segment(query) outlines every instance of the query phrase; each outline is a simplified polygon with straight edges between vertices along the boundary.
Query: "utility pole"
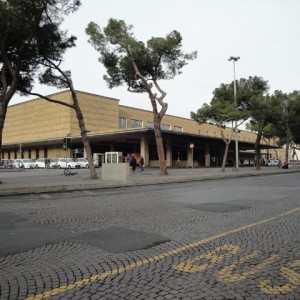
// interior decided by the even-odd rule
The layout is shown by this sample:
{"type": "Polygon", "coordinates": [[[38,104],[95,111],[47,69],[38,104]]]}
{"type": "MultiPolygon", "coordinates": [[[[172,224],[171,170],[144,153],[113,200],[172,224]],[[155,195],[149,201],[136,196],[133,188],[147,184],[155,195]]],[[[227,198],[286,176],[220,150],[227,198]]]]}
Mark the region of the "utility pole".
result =
{"type": "MultiPolygon", "coordinates": [[[[237,172],[239,168],[239,164],[238,141],[238,134],[237,121],[237,117],[235,120],[235,129],[234,127],[235,135],[235,169],[237,172]]],[[[233,61],[233,65],[234,81],[234,101],[237,107],[236,90],[236,81],[235,66],[235,62],[240,59],[240,57],[236,57],[232,56],[227,60],[232,61],[233,61]]]]}

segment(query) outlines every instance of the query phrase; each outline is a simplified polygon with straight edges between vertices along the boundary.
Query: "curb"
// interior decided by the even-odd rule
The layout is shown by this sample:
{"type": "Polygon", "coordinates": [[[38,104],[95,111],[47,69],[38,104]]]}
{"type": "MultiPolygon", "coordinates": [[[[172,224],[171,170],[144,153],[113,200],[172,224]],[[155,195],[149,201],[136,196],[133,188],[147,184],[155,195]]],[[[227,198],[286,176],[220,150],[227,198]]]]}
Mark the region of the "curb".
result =
{"type": "Polygon", "coordinates": [[[192,182],[214,180],[219,180],[223,179],[247,177],[255,176],[276,175],[290,173],[300,172],[300,169],[280,169],[280,173],[278,170],[267,171],[259,170],[240,173],[238,171],[234,173],[226,173],[202,175],[178,176],[174,176],[170,175],[152,178],[144,179],[139,181],[135,181],[131,179],[127,181],[123,182],[105,182],[105,181],[86,183],[79,182],[59,185],[37,186],[19,186],[15,187],[1,188],[0,192],[0,196],[13,195],[21,195],[30,194],[47,193],[64,192],[88,190],[93,190],[115,188],[150,185],[155,185],[175,183],[186,182],[192,182]]]}

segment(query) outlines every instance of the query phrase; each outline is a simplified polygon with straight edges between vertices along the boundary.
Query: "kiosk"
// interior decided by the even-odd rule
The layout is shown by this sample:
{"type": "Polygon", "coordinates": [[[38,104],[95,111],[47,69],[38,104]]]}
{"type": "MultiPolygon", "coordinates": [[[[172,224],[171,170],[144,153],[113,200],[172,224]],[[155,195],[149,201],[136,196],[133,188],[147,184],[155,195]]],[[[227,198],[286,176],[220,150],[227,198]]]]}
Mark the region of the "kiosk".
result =
{"type": "Polygon", "coordinates": [[[102,166],[102,179],[104,180],[121,181],[127,181],[129,178],[129,172],[130,168],[128,163],[123,163],[122,161],[123,157],[122,152],[106,152],[105,155],[105,162],[102,166]]]}

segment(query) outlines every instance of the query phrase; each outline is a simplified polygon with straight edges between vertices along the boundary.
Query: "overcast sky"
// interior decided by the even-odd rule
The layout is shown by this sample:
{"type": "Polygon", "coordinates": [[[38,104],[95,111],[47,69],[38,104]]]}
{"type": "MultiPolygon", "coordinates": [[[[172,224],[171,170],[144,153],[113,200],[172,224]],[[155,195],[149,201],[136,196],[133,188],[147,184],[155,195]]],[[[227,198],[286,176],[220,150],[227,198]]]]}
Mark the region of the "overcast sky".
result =
{"type": "MultiPolygon", "coordinates": [[[[77,36],[77,47],[69,50],[65,55],[64,68],[71,70],[73,82],[77,90],[98,94],[119,99],[120,104],[144,109],[151,110],[151,105],[146,94],[132,94],[128,92],[126,86],[109,90],[103,78],[105,70],[98,61],[98,54],[87,41],[88,37],[85,33],[85,28],[90,21],[94,21],[101,27],[106,26],[109,18],[124,20],[128,24],[133,25],[136,38],[145,42],[152,37],[164,37],[173,30],[179,31],[183,38],[182,45],[185,52],[198,51],[198,58],[182,69],[183,73],[172,80],[159,82],[161,86],[167,93],[165,100],[169,105],[168,114],[190,118],[190,111],[195,111],[205,103],[209,103],[212,97],[212,91],[222,83],[228,84],[233,81],[233,63],[228,61],[229,56],[241,56],[236,65],[236,79],[252,76],[259,76],[268,81],[270,86],[270,93],[279,90],[290,92],[300,89],[299,73],[300,69],[300,0],[154,0],[148,1],[126,0],[81,0],[82,5],[77,12],[67,17],[63,25],[70,34],[77,36]]],[[[36,85],[34,91],[45,94],[56,93],[57,89],[36,85]]],[[[16,95],[10,103],[13,104],[30,99],[16,95]]]]}

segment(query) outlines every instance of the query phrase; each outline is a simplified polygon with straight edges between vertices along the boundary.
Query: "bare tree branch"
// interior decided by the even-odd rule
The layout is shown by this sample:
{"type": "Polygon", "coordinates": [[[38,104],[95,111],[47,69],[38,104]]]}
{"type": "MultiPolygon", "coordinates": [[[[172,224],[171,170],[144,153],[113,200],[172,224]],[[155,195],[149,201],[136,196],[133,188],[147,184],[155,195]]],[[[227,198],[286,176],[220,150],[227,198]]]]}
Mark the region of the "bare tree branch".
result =
{"type": "Polygon", "coordinates": [[[44,99],[48,101],[49,102],[63,105],[70,108],[75,109],[74,105],[69,104],[59,100],[52,99],[47,96],[37,93],[26,91],[27,94],[39,97],[44,99]]]}

